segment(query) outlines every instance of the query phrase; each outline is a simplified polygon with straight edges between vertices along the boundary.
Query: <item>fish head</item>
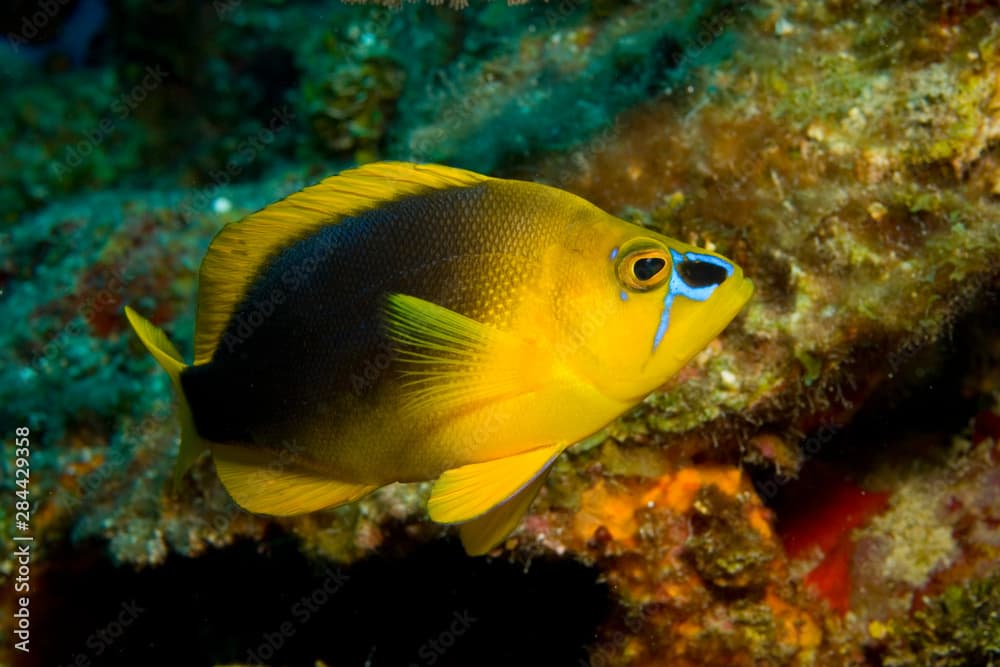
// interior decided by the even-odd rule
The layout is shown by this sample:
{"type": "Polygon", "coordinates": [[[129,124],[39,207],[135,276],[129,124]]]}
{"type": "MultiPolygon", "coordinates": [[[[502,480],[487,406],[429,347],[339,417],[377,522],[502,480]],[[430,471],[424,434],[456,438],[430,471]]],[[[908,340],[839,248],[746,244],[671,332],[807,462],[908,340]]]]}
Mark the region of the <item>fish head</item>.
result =
{"type": "Polygon", "coordinates": [[[578,341],[570,364],[603,394],[622,404],[634,405],[665,382],[718,335],[741,310],[753,294],[753,284],[734,261],[713,252],[672,239],[600,212],[601,220],[596,214],[583,241],[581,235],[571,250],[579,263],[581,257],[590,267],[583,285],[571,290],[568,299],[576,304],[562,309],[577,316],[567,335],[578,341]]]}

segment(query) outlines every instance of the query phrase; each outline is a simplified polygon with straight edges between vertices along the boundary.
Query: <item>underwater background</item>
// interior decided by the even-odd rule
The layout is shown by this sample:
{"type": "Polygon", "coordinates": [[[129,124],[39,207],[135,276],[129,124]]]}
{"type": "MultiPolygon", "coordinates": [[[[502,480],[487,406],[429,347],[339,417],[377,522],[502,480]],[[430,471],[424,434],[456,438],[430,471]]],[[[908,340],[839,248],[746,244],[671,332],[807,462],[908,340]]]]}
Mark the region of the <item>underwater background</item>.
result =
{"type": "Polygon", "coordinates": [[[1000,661],[1000,3],[967,1],[749,2],[584,1],[363,4],[269,0],[11,0],[0,11],[0,322],[0,472],[0,665],[650,665],[983,666],[1000,661]],[[381,159],[433,162],[563,187],[626,219],[734,258],[758,288],[746,311],[668,384],[595,438],[567,451],[517,531],[488,558],[467,558],[453,531],[426,519],[427,484],[397,485],[334,511],[281,519],[250,515],[232,503],[206,459],[197,464],[176,495],[167,491],[179,436],[167,379],[128,329],[122,310],[127,303],[152,317],[191,359],[198,266],[214,233],[223,225],[339,170],[381,159]]]}

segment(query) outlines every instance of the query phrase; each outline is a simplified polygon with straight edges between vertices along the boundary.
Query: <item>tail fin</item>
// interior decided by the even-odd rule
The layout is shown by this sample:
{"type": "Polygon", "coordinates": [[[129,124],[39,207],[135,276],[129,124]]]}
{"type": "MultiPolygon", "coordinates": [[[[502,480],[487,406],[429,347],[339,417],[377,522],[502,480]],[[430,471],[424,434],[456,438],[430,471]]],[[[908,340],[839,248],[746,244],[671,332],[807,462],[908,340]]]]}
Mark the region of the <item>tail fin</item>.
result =
{"type": "Polygon", "coordinates": [[[183,475],[207,447],[196,431],[191,411],[180,381],[180,373],[186,366],[179,352],[162,331],[132,309],[126,305],[125,312],[128,320],[142,342],[151,354],[169,375],[173,385],[179,406],[179,419],[181,427],[181,442],[179,454],[175,466],[173,479],[174,489],[178,487],[183,475]]]}

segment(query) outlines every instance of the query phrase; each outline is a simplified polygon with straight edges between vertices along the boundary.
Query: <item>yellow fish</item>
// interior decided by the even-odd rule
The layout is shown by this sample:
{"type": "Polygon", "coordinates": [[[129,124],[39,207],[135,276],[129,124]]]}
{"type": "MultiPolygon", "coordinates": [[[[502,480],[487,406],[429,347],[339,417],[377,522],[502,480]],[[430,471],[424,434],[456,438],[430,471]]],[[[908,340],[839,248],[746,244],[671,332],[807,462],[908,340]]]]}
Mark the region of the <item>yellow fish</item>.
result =
{"type": "Polygon", "coordinates": [[[749,299],[754,287],[731,260],[615,218],[573,194],[535,183],[498,179],[444,166],[378,162],[331,177],[222,229],[212,242],[200,269],[194,364],[186,365],[165,334],[128,307],[125,312],[137,335],[170,376],[179,399],[182,436],[175,481],[204,449],[210,450],[222,483],[237,503],[252,512],[274,515],[305,513],[350,502],[390,483],[435,480],[427,507],[432,521],[457,525],[468,553],[484,554],[506,537],[529,506],[561,451],[596,432],[658,388],[729,323],[749,299]]]}

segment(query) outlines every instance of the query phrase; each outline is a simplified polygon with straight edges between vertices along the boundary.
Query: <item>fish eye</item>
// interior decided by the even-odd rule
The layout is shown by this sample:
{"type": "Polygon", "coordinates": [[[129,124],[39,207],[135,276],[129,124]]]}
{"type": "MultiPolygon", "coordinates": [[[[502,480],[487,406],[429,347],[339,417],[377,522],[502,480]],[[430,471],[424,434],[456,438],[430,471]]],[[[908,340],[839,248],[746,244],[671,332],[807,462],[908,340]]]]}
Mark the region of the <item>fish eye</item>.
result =
{"type": "Polygon", "coordinates": [[[635,261],[632,266],[633,273],[638,280],[643,281],[647,281],[651,279],[665,267],[665,260],[660,257],[644,257],[635,261]]]}
{"type": "Polygon", "coordinates": [[[658,247],[650,247],[650,243],[645,243],[630,252],[621,253],[617,268],[618,277],[621,284],[629,290],[642,292],[656,288],[669,279],[671,262],[670,257],[666,249],[658,247]]]}
{"type": "Polygon", "coordinates": [[[723,267],[710,262],[695,260],[689,260],[678,263],[677,271],[683,281],[692,288],[698,288],[721,284],[728,276],[727,270],[723,267]]]}

